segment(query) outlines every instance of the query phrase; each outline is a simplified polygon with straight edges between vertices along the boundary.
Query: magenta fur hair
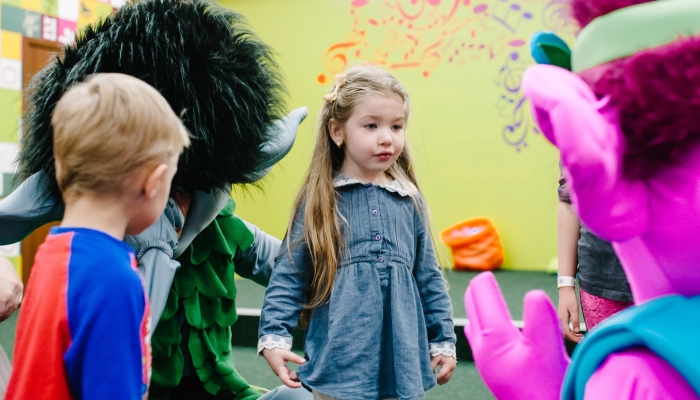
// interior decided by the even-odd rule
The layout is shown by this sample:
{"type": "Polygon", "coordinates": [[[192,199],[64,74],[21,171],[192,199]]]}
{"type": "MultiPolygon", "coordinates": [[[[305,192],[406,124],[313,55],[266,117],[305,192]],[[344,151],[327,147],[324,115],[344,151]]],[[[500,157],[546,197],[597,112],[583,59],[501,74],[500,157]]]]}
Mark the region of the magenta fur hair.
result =
{"type": "MultiPolygon", "coordinates": [[[[632,56],[609,63],[580,73],[599,97],[610,96],[611,103],[618,111],[620,125],[627,142],[623,163],[623,176],[634,179],[647,178],[664,166],[675,164],[695,144],[700,142],[700,44],[700,36],[681,38],[670,44],[638,52],[632,56]]],[[[594,18],[624,7],[649,2],[649,0],[571,0],[571,12],[582,27],[591,22],[594,18]]]]}

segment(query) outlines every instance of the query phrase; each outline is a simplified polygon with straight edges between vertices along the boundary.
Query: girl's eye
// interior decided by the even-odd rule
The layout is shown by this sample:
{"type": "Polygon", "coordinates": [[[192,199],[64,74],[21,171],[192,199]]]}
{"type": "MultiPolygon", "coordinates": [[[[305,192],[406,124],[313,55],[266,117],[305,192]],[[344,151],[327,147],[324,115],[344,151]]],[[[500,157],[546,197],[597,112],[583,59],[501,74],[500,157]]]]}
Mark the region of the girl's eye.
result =
{"type": "Polygon", "coordinates": [[[399,125],[395,125],[391,128],[395,131],[400,131],[402,128],[403,127],[399,125]]]}
{"type": "Polygon", "coordinates": [[[369,124],[365,126],[367,129],[375,129],[377,127],[376,124],[369,124]]]}

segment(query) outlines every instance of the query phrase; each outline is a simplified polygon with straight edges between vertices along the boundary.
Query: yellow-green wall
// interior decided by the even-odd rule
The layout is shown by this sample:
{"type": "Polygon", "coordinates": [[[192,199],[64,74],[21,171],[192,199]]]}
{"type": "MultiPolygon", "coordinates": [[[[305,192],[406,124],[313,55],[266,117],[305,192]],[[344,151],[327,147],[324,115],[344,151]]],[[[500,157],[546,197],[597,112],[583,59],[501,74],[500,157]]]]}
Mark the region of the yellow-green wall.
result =
{"type": "Polygon", "coordinates": [[[544,270],[556,253],[556,221],[558,152],[535,131],[526,101],[518,108],[523,93],[518,90],[523,67],[532,63],[526,43],[532,32],[546,28],[558,31],[569,39],[573,29],[563,13],[563,0],[532,0],[517,2],[506,0],[368,0],[221,0],[219,4],[244,14],[253,30],[276,51],[291,93],[290,109],[305,105],[310,108],[310,115],[300,128],[295,147],[264,182],[263,190],[233,191],[238,205],[237,213],[268,232],[281,237],[286,228],[290,207],[311,157],[316,119],[325,94],[331,89],[334,74],[345,68],[344,56],[350,66],[364,60],[379,62],[392,71],[408,90],[413,102],[413,112],[407,131],[420,183],[431,208],[437,232],[463,219],[479,216],[491,217],[501,235],[506,251],[505,269],[544,270]],[[326,78],[324,85],[318,81],[321,75],[326,78]]]}

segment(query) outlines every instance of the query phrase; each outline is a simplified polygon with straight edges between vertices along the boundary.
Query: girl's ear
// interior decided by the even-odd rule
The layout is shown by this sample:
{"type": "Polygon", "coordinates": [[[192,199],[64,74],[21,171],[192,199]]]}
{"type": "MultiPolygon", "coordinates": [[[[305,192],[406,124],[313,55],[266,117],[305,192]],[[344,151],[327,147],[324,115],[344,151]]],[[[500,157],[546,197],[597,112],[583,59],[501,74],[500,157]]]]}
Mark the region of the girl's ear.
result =
{"type": "Polygon", "coordinates": [[[331,138],[336,145],[340,146],[343,142],[344,138],[343,133],[343,129],[342,125],[338,123],[335,119],[330,119],[328,123],[328,130],[331,138]]]}

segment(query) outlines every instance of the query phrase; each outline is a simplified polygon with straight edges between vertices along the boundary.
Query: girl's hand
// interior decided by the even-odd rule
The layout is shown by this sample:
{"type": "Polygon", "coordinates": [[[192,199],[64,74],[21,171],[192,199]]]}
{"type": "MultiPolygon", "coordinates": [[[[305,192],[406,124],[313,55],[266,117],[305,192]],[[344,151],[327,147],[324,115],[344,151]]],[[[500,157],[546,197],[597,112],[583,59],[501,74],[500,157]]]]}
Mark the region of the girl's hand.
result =
{"type": "Polygon", "coordinates": [[[558,315],[563,333],[565,338],[573,342],[577,343],[581,340],[583,336],[580,332],[579,311],[578,301],[576,295],[574,287],[565,286],[559,289],[558,315]],[[571,320],[573,331],[569,326],[569,320],[571,320]]]}
{"type": "Polygon", "coordinates": [[[286,365],[287,362],[293,362],[300,365],[305,363],[305,359],[290,351],[280,348],[276,348],[272,349],[263,349],[262,354],[270,366],[273,371],[285,385],[291,388],[299,388],[302,386],[297,377],[296,373],[288,369],[286,365]]]}
{"type": "Polygon", "coordinates": [[[434,371],[439,364],[441,366],[440,371],[436,374],[437,383],[442,385],[448,382],[451,378],[452,374],[456,367],[456,360],[451,356],[442,355],[438,355],[431,358],[431,369],[434,371]]]}

